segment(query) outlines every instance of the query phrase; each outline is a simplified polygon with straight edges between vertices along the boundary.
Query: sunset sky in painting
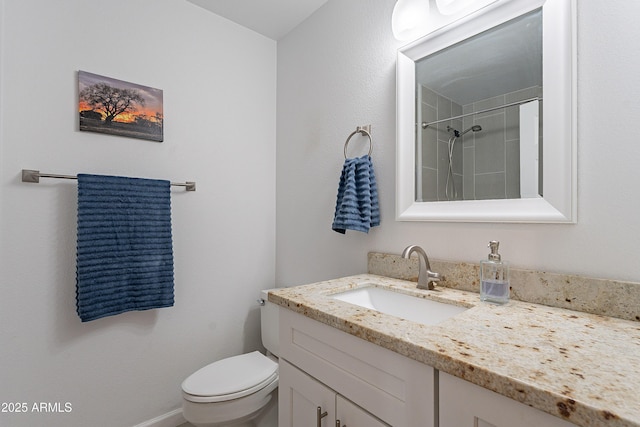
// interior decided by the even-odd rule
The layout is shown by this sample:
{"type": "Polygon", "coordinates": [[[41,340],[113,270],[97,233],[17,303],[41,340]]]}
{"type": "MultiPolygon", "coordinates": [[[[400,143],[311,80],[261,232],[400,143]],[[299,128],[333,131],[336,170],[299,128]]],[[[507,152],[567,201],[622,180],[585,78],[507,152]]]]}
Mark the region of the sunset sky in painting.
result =
{"type": "MultiPolygon", "coordinates": [[[[163,92],[162,90],[119,80],[83,71],[78,71],[79,94],[85,88],[98,83],[105,83],[115,88],[134,89],[144,98],[146,102],[144,107],[140,107],[136,104],[136,111],[123,113],[117,116],[114,121],[117,122],[132,122],[136,116],[144,115],[153,118],[158,112],[162,117],[163,113],[163,92]]],[[[91,110],[92,108],[79,99],[79,112],[85,110],[91,110]]]]}

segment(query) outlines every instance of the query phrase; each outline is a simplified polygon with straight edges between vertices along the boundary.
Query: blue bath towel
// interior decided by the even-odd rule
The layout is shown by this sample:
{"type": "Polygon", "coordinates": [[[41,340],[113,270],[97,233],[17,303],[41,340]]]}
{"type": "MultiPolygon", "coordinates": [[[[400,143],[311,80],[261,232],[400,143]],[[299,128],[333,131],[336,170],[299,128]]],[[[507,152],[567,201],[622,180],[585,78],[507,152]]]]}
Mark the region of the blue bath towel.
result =
{"type": "Polygon", "coordinates": [[[380,224],[380,219],[377,187],[371,158],[367,155],[358,158],[345,159],[340,179],[334,218],[332,229],[337,232],[344,234],[347,229],[368,233],[369,229],[380,224]]]}
{"type": "Polygon", "coordinates": [[[134,310],[143,310],[174,306],[174,282],[170,195],[170,181],[81,174],[78,177],[77,247],[77,277],[76,290],[78,314],[83,322],[134,310]]]}

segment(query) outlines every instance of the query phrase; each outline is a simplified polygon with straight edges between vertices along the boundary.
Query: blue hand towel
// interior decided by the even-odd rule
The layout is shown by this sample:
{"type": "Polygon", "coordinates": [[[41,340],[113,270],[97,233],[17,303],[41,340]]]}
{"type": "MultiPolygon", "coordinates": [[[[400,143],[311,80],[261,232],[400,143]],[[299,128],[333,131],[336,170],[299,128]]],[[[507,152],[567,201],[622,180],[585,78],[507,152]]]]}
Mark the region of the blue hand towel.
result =
{"type": "Polygon", "coordinates": [[[377,187],[371,158],[367,155],[358,158],[345,159],[340,179],[334,218],[332,230],[343,234],[349,229],[368,233],[369,229],[380,224],[380,219],[377,187]]]}
{"type": "Polygon", "coordinates": [[[77,281],[76,286],[77,312],[83,322],[134,310],[143,310],[174,306],[174,284],[170,194],[170,181],[81,174],[78,177],[77,247],[77,281]]]}

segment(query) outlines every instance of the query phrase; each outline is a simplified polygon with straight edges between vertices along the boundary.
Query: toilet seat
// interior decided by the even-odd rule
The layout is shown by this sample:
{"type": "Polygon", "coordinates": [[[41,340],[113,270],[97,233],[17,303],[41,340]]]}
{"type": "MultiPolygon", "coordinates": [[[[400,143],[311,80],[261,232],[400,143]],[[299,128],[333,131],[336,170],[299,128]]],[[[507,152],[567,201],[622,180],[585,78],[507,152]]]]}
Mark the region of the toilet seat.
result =
{"type": "Polygon", "coordinates": [[[266,387],[278,379],[278,364],[256,350],[255,352],[239,355],[214,362],[200,369],[183,381],[182,385],[183,395],[186,400],[197,403],[203,403],[222,402],[243,397],[254,393],[266,387]]]}

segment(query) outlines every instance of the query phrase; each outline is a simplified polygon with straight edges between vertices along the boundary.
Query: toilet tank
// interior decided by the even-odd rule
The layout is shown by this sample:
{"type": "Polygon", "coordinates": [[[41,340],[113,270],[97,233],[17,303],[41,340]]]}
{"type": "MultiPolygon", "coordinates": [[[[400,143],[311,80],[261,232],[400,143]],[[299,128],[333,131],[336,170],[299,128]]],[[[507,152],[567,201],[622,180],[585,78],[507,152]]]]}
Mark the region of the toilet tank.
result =
{"type": "Polygon", "coordinates": [[[264,305],[261,306],[261,332],[262,342],[265,348],[275,356],[279,356],[279,309],[277,305],[269,302],[268,299],[268,293],[270,289],[262,290],[260,298],[264,301],[264,305]]]}

